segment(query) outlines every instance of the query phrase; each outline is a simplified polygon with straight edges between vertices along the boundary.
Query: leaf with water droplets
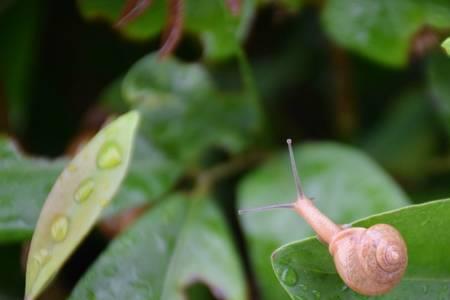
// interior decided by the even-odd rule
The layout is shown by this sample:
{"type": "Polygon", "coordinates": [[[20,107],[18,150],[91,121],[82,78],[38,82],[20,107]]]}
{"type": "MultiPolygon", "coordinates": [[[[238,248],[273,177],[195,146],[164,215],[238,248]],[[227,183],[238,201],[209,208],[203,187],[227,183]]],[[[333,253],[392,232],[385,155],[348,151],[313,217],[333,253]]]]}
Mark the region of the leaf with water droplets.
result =
{"type": "MultiPolygon", "coordinates": [[[[386,210],[400,207],[408,203],[404,194],[398,187],[370,158],[359,151],[346,146],[332,143],[311,143],[295,147],[295,154],[306,194],[314,198],[315,204],[334,220],[340,223],[348,223],[355,219],[386,210]]],[[[275,277],[270,263],[270,255],[275,249],[288,242],[307,237],[313,233],[310,227],[293,212],[286,210],[275,210],[268,212],[242,216],[241,220],[250,252],[250,256],[259,285],[262,290],[262,299],[286,299],[287,295],[280,286],[275,277]]],[[[246,208],[256,207],[276,203],[285,203],[292,202],[296,196],[295,188],[289,166],[287,149],[242,180],[239,189],[239,208],[246,208]]],[[[288,284],[294,281],[293,272],[283,270],[282,276],[288,284]]],[[[296,273],[298,280],[295,286],[299,287],[302,282],[302,273],[296,273]]],[[[304,299],[314,299],[313,295],[304,299]]]]}
{"type": "MultiPolygon", "coordinates": [[[[446,199],[410,206],[368,217],[352,223],[353,227],[369,227],[375,224],[391,224],[400,231],[408,246],[408,267],[404,277],[398,286],[385,295],[377,297],[377,299],[450,299],[450,258],[448,254],[450,242],[448,231],[450,227],[450,199],[446,199]]],[[[273,268],[281,284],[293,299],[301,298],[312,299],[319,297],[323,299],[373,299],[358,294],[346,287],[336,272],[332,258],[328,251],[327,247],[315,238],[308,238],[303,240],[290,243],[279,248],[272,255],[273,268]],[[293,285],[285,282],[286,269],[297,274],[299,279],[297,283],[293,285]]]]}
{"type": "Polygon", "coordinates": [[[26,288],[26,300],[35,299],[47,285],[61,267],[64,262],[73,251],[95,223],[105,206],[117,191],[126,173],[132,152],[135,134],[139,119],[139,114],[133,111],[119,117],[104,128],[77,154],[60,175],[49,194],[39,217],[33,237],[27,261],[26,288]]]}
{"type": "Polygon", "coordinates": [[[142,217],[126,232],[114,240],[79,282],[69,300],[79,300],[91,299],[101,300],[124,299],[173,300],[186,299],[186,291],[190,286],[198,283],[205,284],[211,291],[215,299],[246,300],[246,285],[238,256],[234,248],[223,216],[209,197],[199,196],[188,196],[177,194],[162,201],[142,217]],[[126,265],[126,273],[122,270],[126,265]]]}

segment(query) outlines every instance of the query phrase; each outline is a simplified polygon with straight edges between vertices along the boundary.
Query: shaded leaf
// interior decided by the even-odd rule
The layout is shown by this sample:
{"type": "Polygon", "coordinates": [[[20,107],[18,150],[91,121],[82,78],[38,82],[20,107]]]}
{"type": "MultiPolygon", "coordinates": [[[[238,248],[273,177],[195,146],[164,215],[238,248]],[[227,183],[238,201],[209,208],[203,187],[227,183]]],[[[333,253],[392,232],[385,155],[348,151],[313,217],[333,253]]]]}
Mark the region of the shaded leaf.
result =
{"type": "Polygon", "coordinates": [[[441,0],[418,1],[414,0],[399,0],[395,1],[387,0],[372,1],[368,0],[331,0],[326,2],[322,17],[323,25],[330,36],[339,44],[373,60],[391,66],[401,66],[406,64],[409,52],[411,38],[422,26],[428,25],[438,28],[450,28],[450,2],[441,0]]]}
{"type": "Polygon", "coordinates": [[[216,298],[237,300],[246,298],[245,283],[237,255],[234,250],[224,220],[210,199],[202,197],[189,197],[181,195],[174,195],[150,211],[126,232],[116,239],[101,256],[77,285],[70,299],[146,299],[171,300],[184,299],[183,294],[189,285],[199,282],[207,284],[216,298]]]}
{"type": "Polygon", "coordinates": [[[26,299],[31,300],[37,297],[59,270],[64,262],[73,251],[95,223],[101,212],[117,191],[126,173],[133,147],[134,136],[139,119],[138,112],[130,112],[118,118],[100,131],[73,159],[61,174],[52,189],[41,211],[32,240],[27,263],[26,284],[26,299]]]}
{"type": "Polygon", "coordinates": [[[123,81],[123,97],[143,113],[143,123],[141,132],[160,149],[171,157],[184,163],[194,163],[209,146],[220,146],[233,153],[241,151],[252,142],[259,129],[261,121],[257,104],[253,98],[244,95],[219,93],[216,89],[211,79],[201,65],[182,63],[170,58],[160,61],[156,55],[148,55],[133,66],[123,81]]]}
{"type": "MultiPolygon", "coordinates": [[[[408,246],[408,266],[405,276],[398,286],[384,296],[377,297],[377,299],[450,299],[450,258],[448,254],[448,245],[450,241],[448,230],[450,223],[450,200],[448,199],[410,206],[366,218],[352,223],[354,227],[368,227],[372,225],[381,223],[390,224],[400,231],[408,246]]],[[[347,288],[337,274],[332,259],[326,247],[315,238],[309,238],[302,241],[294,242],[284,246],[275,251],[272,257],[274,269],[279,279],[283,278],[282,274],[288,270],[292,274],[296,274],[296,279],[287,283],[281,282],[293,299],[309,299],[320,293],[322,299],[373,299],[359,295],[347,288]]]]}
{"type": "Polygon", "coordinates": [[[433,55],[429,58],[429,62],[427,68],[427,78],[433,102],[436,105],[435,110],[439,116],[448,134],[450,135],[450,88],[449,84],[450,78],[450,62],[449,58],[443,55],[433,55]]]}
{"type": "MultiPolygon", "coordinates": [[[[306,194],[314,199],[316,205],[335,222],[346,223],[354,219],[389,209],[400,207],[408,203],[403,193],[391,179],[371,160],[361,152],[345,146],[329,143],[305,144],[295,149],[295,155],[306,194]]],[[[242,216],[241,220],[250,252],[251,261],[261,289],[265,299],[286,299],[287,295],[280,287],[273,273],[270,263],[270,255],[278,247],[288,242],[309,236],[313,233],[311,228],[299,217],[295,213],[288,210],[274,210],[274,211],[242,216]]],[[[239,186],[239,208],[256,207],[269,204],[294,202],[296,195],[294,183],[289,167],[287,151],[283,152],[245,178],[239,186]]]]}
{"type": "MultiPolygon", "coordinates": [[[[255,10],[255,0],[249,0],[243,1],[240,13],[238,17],[234,17],[223,2],[223,0],[186,0],[184,13],[185,17],[184,32],[194,34],[198,36],[204,45],[204,56],[211,59],[222,59],[234,54],[236,50],[236,39],[242,39],[246,35],[255,10]]],[[[140,16],[133,21],[120,28],[121,32],[130,37],[136,39],[146,39],[156,37],[163,29],[166,23],[168,16],[166,1],[162,0],[154,0],[149,8],[140,16]]],[[[121,0],[80,0],[78,1],[81,12],[85,17],[90,19],[98,17],[104,18],[113,23],[117,21],[125,1],[121,0]]]]}
{"type": "Polygon", "coordinates": [[[406,93],[396,100],[393,106],[388,110],[388,114],[383,119],[378,122],[378,126],[367,136],[364,148],[381,164],[395,174],[404,178],[413,179],[419,179],[426,175],[426,167],[432,157],[436,151],[438,143],[438,139],[437,132],[432,121],[433,115],[430,103],[424,93],[415,89],[406,93]]]}

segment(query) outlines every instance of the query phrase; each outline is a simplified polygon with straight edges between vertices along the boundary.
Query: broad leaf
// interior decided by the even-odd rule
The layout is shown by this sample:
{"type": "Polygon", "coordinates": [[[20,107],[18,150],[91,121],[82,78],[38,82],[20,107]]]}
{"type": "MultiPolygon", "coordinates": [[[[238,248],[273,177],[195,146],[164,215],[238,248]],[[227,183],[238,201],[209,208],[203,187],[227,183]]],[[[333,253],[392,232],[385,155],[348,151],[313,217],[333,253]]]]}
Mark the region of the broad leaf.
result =
{"type": "Polygon", "coordinates": [[[52,189],[41,211],[31,244],[27,262],[26,285],[25,295],[27,300],[35,299],[42,291],[95,223],[104,207],[109,203],[119,187],[126,173],[133,147],[134,138],[139,119],[138,112],[130,112],[118,118],[99,132],[73,159],[61,174],[52,189]]]}
{"type": "Polygon", "coordinates": [[[157,55],[148,55],[133,66],[125,78],[123,84],[123,97],[143,113],[143,123],[141,131],[147,139],[153,142],[156,147],[182,163],[194,163],[209,146],[220,146],[233,153],[241,151],[252,142],[260,127],[261,119],[257,105],[253,98],[238,94],[230,94],[220,93],[216,88],[207,72],[198,64],[189,64],[180,62],[174,59],[159,60],[157,55]]]}
{"type": "MultiPolygon", "coordinates": [[[[345,146],[329,143],[305,144],[295,149],[295,155],[306,194],[314,199],[316,205],[332,219],[339,223],[347,223],[355,219],[386,210],[403,206],[408,203],[403,193],[391,179],[371,160],[361,152],[345,146]]],[[[264,299],[286,299],[287,295],[280,287],[273,273],[270,263],[270,255],[275,249],[288,242],[307,237],[313,233],[310,227],[298,216],[293,212],[286,209],[241,216],[241,220],[250,252],[251,261],[264,299]]],[[[296,195],[294,183],[289,167],[287,149],[263,166],[249,175],[239,186],[239,208],[256,207],[269,204],[294,202],[296,195]]]]}
{"type": "MultiPolygon", "coordinates": [[[[450,236],[447,231],[450,226],[450,199],[424,203],[423,204],[410,206],[373,216],[355,222],[351,226],[366,227],[380,223],[391,224],[400,231],[408,246],[408,266],[405,276],[398,286],[385,295],[376,299],[450,299],[450,257],[448,253],[448,246],[450,242],[450,236]]],[[[319,294],[322,299],[368,299],[347,288],[337,274],[331,257],[326,247],[315,238],[309,238],[302,241],[294,242],[284,246],[275,251],[272,256],[273,267],[284,288],[286,289],[293,299],[312,299],[319,294]]]]}
{"type": "MultiPolygon", "coordinates": [[[[203,53],[207,58],[214,59],[222,59],[234,54],[236,50],[236,41],[243,38],[247,32],[254,13],[255,5],[255,0],[248,0],[242,1],[242,6],[239,17],[233,17],[222,0],[188,0],[184,2],[185,7],[184,11],[185,17],[184,32],[197,35],[203,43],[204,49],[203,53]]],[[[146,39],[155,37],[163,30],[168,18],[167,5],[167,1],[163,0],[154,0],[147,10],[134,21],[127,25],[120,28],[123,34],[135,39],[146,39]]],[[[80,10],[85,17],[90,19],[98,17],[104,18],[113,23],[117,22],[121,11],[125,3],[125,0],[78,0],[80,10]]]]}
{"type": "Polygon", "coordinates": [[[239,263],[223,218],[210,199],[202,197],[191,197],[176,195],[164,201],[145,215],[129,230],[114,241],[77,285],[70,299],[98,299],[136,299],[181,300],[189,285],[199,282],[206,284],[217,299],[238,300],[246,298],[245,281],[239,263]]]}
{"type": "Polygon", "coordinates": [[[439,28],[450,28],[450,2],[443,0],[430,0],[426,1],[406,0],[380,0],[376,1],[368,0],[330,0],[326,2],[322,17],[325,29],[336,42],[367,57],[390,66],[403,66],[407,61],[412,37],[423,25],[429,25],[439,28]]]}

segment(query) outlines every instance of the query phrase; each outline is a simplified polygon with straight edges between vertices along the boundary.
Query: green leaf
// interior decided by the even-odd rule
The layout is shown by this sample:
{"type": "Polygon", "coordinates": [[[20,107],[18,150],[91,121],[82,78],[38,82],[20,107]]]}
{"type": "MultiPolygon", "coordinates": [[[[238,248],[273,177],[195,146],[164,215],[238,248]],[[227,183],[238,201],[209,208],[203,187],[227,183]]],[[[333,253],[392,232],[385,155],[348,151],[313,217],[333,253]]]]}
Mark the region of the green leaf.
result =
{"type": "Polygon", "coordinates": [[[398,67],[406,64],[413,35],[424,25],[428,25],[438,28],[450,28],[450,2],[443,0],[418,1],[414,0],[380,0],[376,1],[368,0],[331,0],[326,2],[322,17],[323,25],[330,36],[339,44],[373,60],[388,65],[398,67]]]}
{"type": "Polygon", "coordinates": [[[179,300],[184,299],[183,294],[189,285],[199,282],[206,284],[217,299],[226,299],[235,300],[246,299],[246,285],[236,252],[232,245],[230,235],[225,225],[224,219],[210,199],[202,197],[189,197],[182,195],[174,195],[161,203],[145,215],[126,232],[117,238],[100,257],[77,285],[71,296],[70,300],[83,299],[138,299],[179,300]],[[126,264],[127,272],[122,270],[126,264]]]}
{"type": "Polygon", "coordinates": [[[444,50],[446,51],[447,55],[449,55],[450,57],[450,37],[448,38],[443,42],[442,43],[441,45],[444,50]]]}
{"type": "MultiPolygon", "coordinates": [[[[198,36],[204,45],[204,54],[206,58],[213,59],[223,59],[235,54],[236,50],[236,41],[245,37],[249,28],[255,9],[255,0],[250,0],[242,1],[242,8],[239,17],[233,17],[230,12],[225,6],[222,0],[186,0],[184,11],[185,17],[184,28],[184,32],[193,34],[198,36]]],[[[154,0],[147,10],[134,21],[120,29],[122,33],[133,39],[145,39],[157,37],[167,22],[167,2],[163,0],[154,0]]],[[[82,15],[89,19],[100,17],[106,19],[112,23],[116,22],[125,3],[125,0],[79,0],[78,2],[82,15]]]]}
{"type": "Polygon", "coordinates": [[[261,118],[258,105],[252,97],[236,94],[227,94],[218,92],[209,75],[199,64],[191,63],[183,63],[173,59],[160,60],[157,55],[148,55],[134,65],[123,80],[123,97],[143,113],[143,123],[141,132],[160,149],[171,157],[184,163],[194,163],[210,146],[220,146],[232,153],[241,151],[250,144],[260,128],[261,118]]]}
{"type": "MultiPolygon", "coordinates": [[[[408,203],[403,192],[396,185],[374,162],[361,152],[345,146],[331,143],[313,143],[296,147],[295,155],[306,194],[314,199],[316,205],[333,220],[340,223],[347,223],[355,219],[386,210],[403,206],[408,203]]],[[[250,252],[251,261],[261,289],[265,299],[287,299],[286,294],[279,285],[270,266],[270,255],[275,249],[288,242],[309,236],[313,233],[311,228],[299,217],[294,212],[287,210],[275,210],[273,211],[242,216],[241,219],[250,252]]],[[[296,197],[295,186],[289,167],[287,149],[250,175],[239,185],[239,208],[251,208],[276,203],[286,203],[293,202],[296,197]]]]}
{"type": "Polygon", "coordinates": [[[438,114],[443,125],[450,137],[450,88],[449,84],[450,76],[450,62],[449,58],[443,55],[432,55],[429,59],[427,67],[427,78],[429,87],[433,101],[436,106],[435,112],[438,114]]]}
{"type": "Polygon", "coordinates": [[[51,162],[43,159],[26,159],[19,154],[10,140],[3,138],[0,141],[0,176],[2,179],[0,182],[0,242],[4,243],[8,242],[24,240],[30,237],[42,206],[44,200],[57,176],[63,168],[65,162],[61,160],[51,162]]]}
{"type": "MultiPolygon", "coordinates": [[[[357,221],[351,225],[357,227],[369,227],[375,224],[383,223],[392,225],[400,231],[408,246],[408,266],[405,276],[399,285],[386,295],[376,298],[380,299],[450,299],[450,257],[448,253],[448,246],[450,242],[448,231],[450,224],[450,200],[448,199],[410,206],[373,216],[357,221]]],[[[325,245],[321,244],[316,238],[309,238],[304,240],[285,245],[274,252],[272,256],[273,267],[284,288],[286,289],[293,299],[311,299],[316,295],[321,295],[321,299],[370,299],[354,292],[345,285],[336,273],[332,259],[325,245]],[[285,275],[289,273],[289,281],[285,275]]]]}
{"type": "Polygon", "coordinates": [[[368,135],[364,148],[379,162],[393,173],[404,178],[413,179],[420,179],[427,175],[426,169],[431,157],[435,154],[438,144],[438,138],[436,129],[432,121],[433,117],[432,109],[425,93],[419,90],[411,90],[406,93],[397,99],[384,118],[378,122],[378,126],[368,135]]]}
{"type": "Polygon", "coordinates": [[[99,132],[73,159],[61,174],[50,192],[41,212],[31,244],[27,262],[26,285],[26,299],[31,300],[36,298],[48,284],[66,260],[95,223],[101,212],[117,191],[126,173],[132,152],[134,137],[139,119],[138,112],[130,112],[118,118],[99,132]]]}

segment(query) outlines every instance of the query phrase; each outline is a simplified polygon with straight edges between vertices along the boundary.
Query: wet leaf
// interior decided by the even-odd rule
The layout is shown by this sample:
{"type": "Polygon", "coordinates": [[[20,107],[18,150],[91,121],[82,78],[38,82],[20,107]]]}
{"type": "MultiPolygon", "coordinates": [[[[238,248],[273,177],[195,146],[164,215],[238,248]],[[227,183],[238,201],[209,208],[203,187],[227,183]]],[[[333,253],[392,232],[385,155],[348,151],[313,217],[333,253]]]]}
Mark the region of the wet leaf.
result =
{"type": "Polygon", "coordinates": [[[449,1],[435,0],[424,1],[406,0],[399,0],[395,1],[387,0],[372,1],[368,0],[331,0],[326,2],[322,17],[324,28],[337,43],[364,56],[384,64],[397,67],[405,65],[408,59],[411,38],[421,27],[427,25],[437,28],[450,28],[450,5],[449,1]]]}
{"type": "MultiPolygon", "coordinates": [[[[199,37],[204,47],[204,57],[211,59],[223,59],[235,54],[236,48],[236,39],[243,39],[246,35],[255,10],[256,0],[249,0],[243,1],[240,14],[235,18],[222,0],[186,0],[184,13],[185,17],[184,32],[193,34],[199,37]]],[[[165,0],[154,0],[148,9],[133,21],[125,25],[120,27],[120,31],[124,34],[134,39],[145,39],[157,37],[163,29],[168,19],[167,4],[165,0]]],[[[114,23],[118,20],[120,13],[125,2],[124,0],[79,0],[78,2],[81,13],[88,19],[100,17],[108,20],[109,22],[114,23]]]]}
{"type": "Polygon", "coordinates": [[[35,299],[42,291],[59,270],[64,262],[77,246],[94,224],[105,206],[109,203],[119,187],[126,173],[132,152],[135,132],[139,121],[139,116],[137,112],[130,112],[118,118],[103,129],[74,157],[61,174],[52,189],[41,211],[32,240],[28,257],[26,279],[26,300],[35,299]]]}
{"type": "Polygon", "coordinates": [[[257,103],[251,97],[236,93],[228,94],[218,91],[207,72],[199,64],[185,63],[169,58],[162,61],[158,59],[157,55],[148,55],[133,66],[125,78],[123,84],[123,97],[143,113],[142,134],[159,149],[173,158],[185,164],[194,163],[209,146],[220,146],[232,153],[240,152],[251,143],[260,129],[261,118],[257,103]]]}
{"type": "Polygon", "coordinates": [[[174,195],[159,204],[145,215],[126,232],[117,238],[100,257],[78,284],[71,296],[70,300],[83,299],[136,299],[181,300],[187,287],[198,282],[206,284],[217,299],[246,300],[246,285],[238,259],[223,218],[210,199],[203,197],[174,195]],[[122,270],[126,264],[127,272],[122,270]]]}
{"type": "MultiPolygon", "coordinates": [[[[386,295],[376,298],[383,299],[450,299],[450,258],[448,254],[448,245],[450,241],[448,230],[450,223],[450,200],[446,199],[407,207],[373,216],[354,222],[351,226],[366,227],[380,223],[391,224],[400,231],[408,246],[408,266],[405,276],[399,285],[386,295]]],[[[273,253],[272,260],[274,269],[281,283],[293,299],[309,299],[319,294],[324,299],[373,299],[359,295],[347,288],[337,274],[331,257],[326,247],[315,238],[309,238],[304,240],[284,245],[273,253]],[[297,279],[286,282],[285,271],[293,275],[297,279]]]]}
{"type": "MultiPolygon", "coordinates": [[[[340,223],[347,223],[357,218],[390,209],[400,207],[408,203],[403,192],[397,186],[372,160],[362,153],[349,147],[331,143],[310,143],[295,148],[295,156],[306,194],[314,199],[316,205],[333,220],[340,223]]],[[[270,264],[270,255],[277,248],[286,243],[310,236],[313,232],[309,226],[293,212],[288,210],[275,210],[241,216],[241,220],[250,252],[251,262],[263,295],[265,299],[287,299],[286,293],[281,289],[270,264]]],[[[269,204],[293,202],[296,196],[294,182],[289,167],[288,155],[286,150],[252,173],[242,181],[239,187],[239,208],[256,207],[269,204]]]]}

